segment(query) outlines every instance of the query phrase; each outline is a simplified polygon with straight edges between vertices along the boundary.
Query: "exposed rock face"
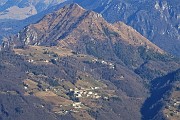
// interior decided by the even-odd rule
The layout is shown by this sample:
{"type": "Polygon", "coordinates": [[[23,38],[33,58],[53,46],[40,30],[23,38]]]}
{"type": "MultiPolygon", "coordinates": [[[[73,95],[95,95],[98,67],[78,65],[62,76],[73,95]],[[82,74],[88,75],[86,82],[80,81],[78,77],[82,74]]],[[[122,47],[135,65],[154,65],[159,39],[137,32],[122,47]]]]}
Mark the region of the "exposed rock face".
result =
{"type": "Polygon", "coordinates": [[[161,48],[170,53],[180,56],[180,31],[179,27],[180,23],[180,10],[179,5],[180,7],[180,2],[177,0],[150,0],[152,1],[146,0],[99,0],[95,1],[89,0],[84,1],[82,0],[75,0],[77,3],[88,9],[94,10],[95,11],[101,13],[106,20],[113,23],[118,21],[122,21],[136,29],[139,32],[161,48]]]}

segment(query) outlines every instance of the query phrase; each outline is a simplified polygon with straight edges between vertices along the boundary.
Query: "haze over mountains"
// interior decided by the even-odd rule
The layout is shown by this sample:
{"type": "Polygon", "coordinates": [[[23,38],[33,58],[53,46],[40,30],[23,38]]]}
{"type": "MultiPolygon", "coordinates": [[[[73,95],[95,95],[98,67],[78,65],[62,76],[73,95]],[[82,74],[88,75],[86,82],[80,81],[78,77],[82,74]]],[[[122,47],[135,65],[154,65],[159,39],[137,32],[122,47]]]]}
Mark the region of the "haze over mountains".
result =
{"type": "Polygon", "coordinates": [[[150,40],[161,48],[175,55],[180,55],[180,8],[180,4],[179,0],[75,0],[77,3],[84,7],[88,9],[90,9],[102,14],[105,19],[109,22],[113,23],[118,21],[122,21],[127,24],[131,26],[139,32],[150,40]]]}
{"type": "MultiPolygon", "coordinates": [[[[19,29],[26,24],[28,25],[19,31],[19,32],[3,42],[0,53],[0,120],[6,120],[10,119],[19,120],[39,120],[43,119],[48,120],[110,120],[108,119],[121,120],[179,120],[180,92],[180,60],[164,51],[144,37],[134,29],[122,22],[118,21],[114,23],[110,23],[100,14],[84,8],[76,4],[63,5],[73,2],[72,1],[54,6],[36,15],[26,19],[23,24],[19,29]],[[33,22],[33,25],[28,23],[33,22]]],[[[93,1],[86,3],[87,1],[78,0],[76,1],[90,9],[99,10],[94,8],[99,6],[105,4],[104,1],[93,1]]],[[[107,2],[109,4],[113,4],[115,0],[107,2]]]]}
{"type": "MultiPolygon", "coordinates": [[[[105,19],[109,22],[113,23],[115,22],[122,21],[127,24],[134,28],[144,36],[164,50],[174,55],[179,56],[180,54],[180,44],[179,17],[180,7],[179,9],[180,4],[178,0],[164,0],[166,1],[158,0],[150,0],[152,1],[144,0],[136,0],[138,1],[130,0],[102,0],[66,0],[65,2],[61,1],[45,1],[47,2],[41,1],[25,1],[19,0],[15,5],[23,8],[24,9],[32,4],[36,10],[32,11],[38,11],[33,14],[38,12],[39,14],[35,16],[24,21],[10,21],[1,23],[1,27],[0,32],[2,33],[1,36],[7,36],[11,33],[16,33],[22,29],[25,26],[31,23],[37,22],[39,20],[46,14],[53,11],[54,9],[58,9],[64,5],[52,7],[52,6],[62,2],[64,4],[75,2],[87,9],[93,10],[97,12],[102,14],[105,19]]],[[[5,12],[5,16],[9,14],[6,6],[14,6],[14,4],[3,5],[4,1],[1,6],[5,12]]],[[[34,15],[28,13],[28,16],[34,15]]],[[[2,14],[0,17],[5,17],[2,14]]],[[[9,3],[15,3],[14,2],[7,2],[9,3]]],[[[24,12],[27,10],[23,10],[24,12]]],[[[10,15],[12,18],[14,17],[10,15]]],[[[18,15],[14,14],[16,16],[18,15]]],[[[25,14],[27,13],[22,13],[25,14]]]]}
{"type": "Polygon", "coordinates": [[[7,0],[3,1],[0,1],[0,33],[1,33],[0,37],[0,41],[2,41],[3,37],[7,37],[12,34],[14,34],[18,32],[22,29],[29,24],[36,22],[41,19],[46,14],[55,10],[56,9],[52,7],[61,4],[66,3],[66,1],[64,0],[7,0]]]}
{"type": "Polygon", "coordinates": [[[10,19],[21,20],[29,17],[43,11],[44,10],[45,10],[53,6],[61,3],[65,1],[66,0],[3,0],[2,2],[1,0],[0,7],[0,19],[10,19]]]}

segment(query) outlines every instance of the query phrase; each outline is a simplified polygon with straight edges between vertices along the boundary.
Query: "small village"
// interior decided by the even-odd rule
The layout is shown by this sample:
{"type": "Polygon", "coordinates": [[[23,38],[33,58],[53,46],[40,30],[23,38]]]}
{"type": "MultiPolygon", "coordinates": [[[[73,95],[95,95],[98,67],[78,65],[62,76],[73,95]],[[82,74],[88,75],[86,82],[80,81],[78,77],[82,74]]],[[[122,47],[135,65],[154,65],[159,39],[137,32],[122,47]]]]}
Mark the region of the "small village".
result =
{"type": "Polygon", "coordinates": [[[93,63],[100,63],[104,65],[108,65],[110,69],[115,69],[115,65],[113,63],[102,60],[97,59],[93,59],[92,62],[93,63]]]}
{"type": "Polygon", "coordinates": [[[98,99],[102,97],[99,95],[97,95],[99,94],[92,91],[100,89],[99,87],[91,87],[91,89],[89,89],[81,88],[80,90],[76,88],[73,90],[74,89],[70,89],[70,92],[74,92],[73,93],[76,98],[87,97],[95,99],[98,99]]]}
{"type": "MultiPolygon", "coordinates": [[[[61,80],[60,78],[61,85],[59,86],[51,86],[48,84],[42,81],[35,81],[32,79],[44,79],[48,78],[47,76],[39,75],[37,76],[32,73],[28,71],[25,73],[29,74],[29,79],[24,80],[23,85],[25,91],[25,95],[32,95],[37,97],[45,101],[54,103],[52,111],[57,114],[61,115],[65,115],[68,113],[78,113],[81,111],[85,111],[89,109],[94,106],[99,106],[94,103],[91,102],[91,100],[94,101],[96,101],[100,99],[108,100],[113,94],[111,90],[105,90],[105,86],[100,84],[97,80],[91,82],[96,82],[97,86],[93,85],[91,84],[93,83],[88,83],[89,87],[82,87],[83,84],[91,81],[81,80],[77,80],[80,81],[76,83],[79,83],[73,87],[70,87],[70,88],[66,90],[62,87],[64,85],[62,84],[67,84],[69,86],[73,86],[69,84],[71,83],[67,83],[67,81],[63,79],[61,80]],[[54,97],[57,100],[53,100],[54,97]],[[103,96],[101,95],[104,94],[103,96]],[[88,101],[90,102],[86,102],[87,101],[88,101]]],[[[45,106],[43,105],[37,105],[41,108],[44,109],[45,106]]],[[[81,77],[84,79],[86,79],[85,78],[81,77]]],[[[87,75],[83,76],[85,77],[87,75]]]]}

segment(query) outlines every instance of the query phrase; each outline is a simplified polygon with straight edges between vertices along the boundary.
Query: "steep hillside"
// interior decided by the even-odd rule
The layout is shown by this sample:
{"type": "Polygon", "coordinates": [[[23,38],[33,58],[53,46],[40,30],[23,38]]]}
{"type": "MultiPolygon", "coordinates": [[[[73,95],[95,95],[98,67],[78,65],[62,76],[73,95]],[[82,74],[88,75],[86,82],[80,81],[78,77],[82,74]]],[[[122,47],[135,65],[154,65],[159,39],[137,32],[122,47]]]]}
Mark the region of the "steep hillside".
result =
{"type": "MultiPolygon", "coordinates": [[[[0,80],[3,84],[0,87],[0,95],[6,96],[0,98],[2,102],[1,109],[2,119],[29,119],[28,115],[34,116],[37,120],[41,119],[41,115],[45,114],[47,119],[84,120],[84,119],[93,120],[107,120],[111,119],[118,120],[139,120],[148,117],[147,111],[140,111],[144,108],[149,108],[144,101],[152,98],[154,94],[153,82],[157,79],[165,76],[176,70],[180,67],[179,59],[169,55],[161,49],[152,43],[132,28],[120,22],[113,24],[108,23],[101,15],[92,11],[88,11],[76,4],[71,4],[45,16],[37,23],[29,25],[16,35],[5,41],[2,46],[0,59],[0,80]],[[18,98],[11,104],[6,104],[7,97],[18,98]],[[28,110],[34,110],[26,116],[28,110]],[[41,114],[36,114],[38,110],[41,114]]],[[[157,114],[160,118],[165,116],[162,114],[157,114]]],[[[155,104],[152,100],[152,105],[155,104]]]]}
{"type": "Polygon", "coordinates": [[[144,120],[150,119],[152,120],[163,119],[172,120],[176,120],[180,119],[179,111],[180,101],[180,92],[179,87],[180,83],[180,69],[177,70],[162,77],[157,78],[152,81],[151,86],[152,86],[151,91],[151,95],[145,102],[141,110],[142,111],[143,119],[144,120]]]}
{"type": "Polygon", "coordinates": [[[99,13],[101,13],[106,20],[113,23],[118,21],[122,21],[127,24],[131,26],[154,43],[164,50],[175,55],[180,56],[180,33],[179,28],[180,22],[179,12],[180,14],[180,7],[179,9],[180,4],[179,0],[150,0],[152,1],[146,0],[74,0],[74,2],[76,2],[87,9],[93,10],[99,13]]]}
{"type": "Polygon", "coordinates": [[[116,60],[118,59],[131,68],[136,69],[145,62],[147,63],[147,60],[157,60],[171,62],[174,56],[170,56],[158,47],[145,38],[132,28],[122,23],[110,24],[103,19],[101,15],[96,13],[92,11],[87,11],[80,7],[76,3],[65,7],[53,13],[46,15],[42,20],[35,24],[30,25],[25,28],[17,35],[12,38],[14,48],[15,47],[23,47],[27,45],[43,45],[52,46],[56,45],[65,47],[73,50],[78,53],[89,54],[101,58],[112,60],[116,60]]]}
{"type": "Polygon", "coordinates": [[[5,0],[1,2],[1,13],[0,18],[13,18],[20,17],[17,19],[23,19],[29,16],[33,15],[34,16],[22,21],[2,19],[0,21],[1,22],[0,27],[0,33],[1,33],[0,37],[6,37],[10,35],[18,32],[27,25],[31,23],[34,23],[40,20],[44,15],[60,8],[65,4],[74,2],[79,4],[87,9],[95,11],[102,14],[105,19],[109,22],[113,23],[118,21],[122,21],[128,25],[132,26],[134,28],[144,36],[161,48],[167,52],[177,56],[179,56],[180,50],[179,51],[180,45],[179,38],[180,40],[179,31],[179,12],[180,10],[178,6],[180,4],[178,0],[172,0],[174,1],[168,0],[164,1],[160,0],[150,0],[152,1],[144,0],[140,0],[136,1],[132,0],[81,0],[53,1],[49,0],[45,1],[44,0],[34,1],[21,0],[17,1],[12,1],[8,2],[5,0]],[[57,5],[59,3],[64,3],[60,5],[57,5]],[[14,11],[18,11],[14,15],[14,11]],[[58,6],[52,6],[56,5],[58,6]]]}
{"type": "Polygon", "coordinates": [[[88,119],[114,119],[118,120],[131,119],[140,119],[141,115],[139,111],[142,104],[147,94],[147,90],[144,88],[143,81],[140,77],[130,70],[129,70],[124,66],[117,64],[112,61],[103,60],[89,55],[77,54],[71,50],[59,47],[30,46],[25,49],[14,49],[13,52],[1,52],[1,60],[0,77],[1,85],[0,89],[1,111],[1,119],[30,119],[39,120],[44,116],[48,119],[75,119],[79,120],[88,119]],[[10,102],[13,104],[8,104],[10,102]]]}
{"type": "Polygon", "coordinates": [[[14,38],[13,37],[13,41],[17,47],[23,45],[21,46],[28,45],[42,45],[46,44],[49,45],[53,44],[57,44],[58,41],[61,40],[60,42],[67,42],[65,43],[71,42],[71,40],[75,39],[75,41],[80,41],[80,40],[82,36],[87,37],[87,38],[92,36],[92,38],[94,38],[97,42],[97,39],[102,40],[106,40],[108,39],[114,44],[119,41],[121,41],[127,44],[127,45],[138,46],[144,46],[148,49],[151,49],[159,53],[164,53],[162,50],[153,44],[137,32],[132,28],[122,23],[118,23],[114,25],[108,23],[103,19],[101,15],[91,11],[87,11],[82,8],[76,4],[74,4],[67,7],[67,6],[53,13],[46,15],[40,22],[28,26],[22,31],[14,38]],[[64,39],[69,39],[67,40],[62,40],[64,39]],[[64,31],[61,30],[63,29],[64,31]]]}

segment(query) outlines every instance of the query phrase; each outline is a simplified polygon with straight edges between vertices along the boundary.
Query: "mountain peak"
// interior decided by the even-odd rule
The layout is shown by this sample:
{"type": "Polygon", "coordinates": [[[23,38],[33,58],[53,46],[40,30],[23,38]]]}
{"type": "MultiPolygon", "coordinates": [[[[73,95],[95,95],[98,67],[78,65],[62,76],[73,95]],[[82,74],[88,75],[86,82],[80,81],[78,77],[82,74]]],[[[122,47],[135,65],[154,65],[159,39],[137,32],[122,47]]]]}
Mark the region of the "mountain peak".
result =
{"type": "Polygon", "coordinates": [[[104,20],[104,18],[99,14],[92,11],[88,11],[84,9],[77,4],[70,4],[57,11],[56,11],[45,16],[42,20],[35,24],[33,24],[29,26],[23,31],[17,37],[18,42],[21,41],[20,45],[57,45],[57,44],[62,46],[69,47],[75,50],[75,46],[77,46],[81,43],[87,42],[89,38],[90,40],[93,39],[98,42],[106,42],[108,41],[114,44],[121,42],[134,47],[145,46],[149,49],[152,49],[160,53],[163,53],[163,51],[155,45],[150,42],[144,37],[132,28],[122,23],[118,23],[114,25],[111,24],[104,20]]]}
{"type": "Polygon", "coordinates": [[[86,10],[77,4],[75,3],[73,3],[68,5],[67,5],[60,9],[56,11],[58,13],[72,11],[70,12],[77,11],[81,12],[86,10]]]}
{"type": "Polygon", "coordinates": [[[73,3],[68,5],[65,7],[69,7],[71,9],[80,9],[85,10],[85,9],[76,3],[73,3]]]}

